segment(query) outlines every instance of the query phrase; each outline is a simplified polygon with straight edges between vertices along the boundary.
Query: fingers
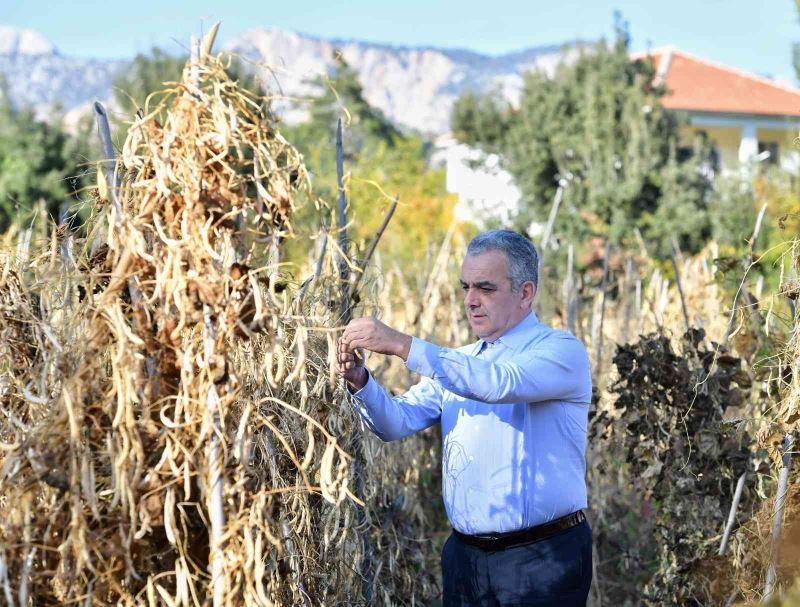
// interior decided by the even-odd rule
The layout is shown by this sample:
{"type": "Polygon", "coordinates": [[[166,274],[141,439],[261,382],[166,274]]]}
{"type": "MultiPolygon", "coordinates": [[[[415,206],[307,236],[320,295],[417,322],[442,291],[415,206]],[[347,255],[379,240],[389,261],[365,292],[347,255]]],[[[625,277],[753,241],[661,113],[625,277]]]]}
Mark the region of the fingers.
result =
{"type": "Polygon", "coordinates": [[[372,344],[370,339],[365,337],[357,337],[352,339],[347,343],[347,347],[349,352],[354,352],[358,349],[376,350],[375,348],[370,346],[375,344],[372,344]]]}
{"type": "Polygon", "coordinates": [[[337,343],[337,356],[350,355],[351,357],[354,353],[354,348],[350,347],[349,343],[340,338],[337,343]]]}
{"type": "Polygon", "coordinates": [[[349,334],[343,335],[340,341],[345,351],[351,352],[358,348],[363,348],[368,350],[372,350],[371,345],[373,345],[374,337],[368,334],[353,332],[349,334]]]}
{"type": "Polygon", "coordinates": [[[353,361],[355,360],[355,353],[352,351],[344,347],[340,347],[337,353],[337,358],[338,362],[343,363],[353,361]]]}
{"type": "Polygon", "coordinates": [[[367,317],[363,317],[352,320],[345,328],[341,340],[349,346],[352,341],[358,337],[365,338],[374,335],[380,327],[381,323],[373,318],[367,317]]]}
{"type": "Polygon", "coordinates": [[[349,349],[349,345],[352,340],[360,333],[358,328],[352,328],[349,324],[339,341],[349,349]]]}
{"type": "Polygon", "coordinates": [[[363,366],[363,352],[358,352],[351,348],[344,342],[340,339],[337,344],[336,371],[341,375],[359,366],[363,366]]]}

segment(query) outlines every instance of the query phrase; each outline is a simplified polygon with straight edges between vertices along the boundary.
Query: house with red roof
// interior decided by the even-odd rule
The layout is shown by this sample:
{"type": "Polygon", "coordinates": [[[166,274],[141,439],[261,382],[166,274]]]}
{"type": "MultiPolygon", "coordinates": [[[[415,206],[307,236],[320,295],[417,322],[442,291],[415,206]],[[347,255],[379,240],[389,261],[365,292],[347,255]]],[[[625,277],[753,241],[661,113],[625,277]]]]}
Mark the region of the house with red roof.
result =
{"type": "Polygon", "coordinates": [[[706,133],[717,151],[723,170],[731,170],[752,162],[764,162],[774,164],[794,172],[800,170],[800,153],[794,143],[800,129],[800,90],[671,48],[666,48],[632,56],[639,59],[652,58],[656,72],[656,84],[664,85],[669,93],[661,100],[664,107],[687,114],[689,125],[683,128],[681,138],[688,144],[699,131],[706,133]]]}
{"type": "MultiPolygon", "coordinates": [[[[682,145],[690,147],[698,133],[706,134],[716,153],[719,169],[726,174],[761,165],[773,164],[796,174],[800,172],[800,148],[794,143],[800,133],[800,91],[767,78],[751,74],[671,48],[665,48],[632,55],[632,59],[653,60],[656,73],[654,84],[663,85],[668,92],[661,100],[664,107],[684,115],[688,119],[679,133],[682,145]]],[[[448,191],[457,195],[459,200],[455,212],[457,219],[474,222],[479,217],[507,222],[517,211],[522,196],[511,175],[503,169],[500,157],[495,154],[485,155],[479,150],[457,142],[448,134],[437,141],[438,153],[445,161],[448,191]]]]}

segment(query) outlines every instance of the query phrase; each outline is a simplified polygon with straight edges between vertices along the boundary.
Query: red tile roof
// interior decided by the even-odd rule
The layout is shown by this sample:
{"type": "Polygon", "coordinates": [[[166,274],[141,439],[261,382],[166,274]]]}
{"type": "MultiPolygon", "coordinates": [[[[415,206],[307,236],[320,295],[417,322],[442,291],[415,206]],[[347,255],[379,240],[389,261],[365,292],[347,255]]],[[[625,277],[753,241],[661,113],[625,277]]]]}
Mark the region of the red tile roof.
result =
{"type": "Polygon", "coordinates": [[[650,52],[632,55],[634,59],[652,58],[656,72],[656,81],[666,85],[668,93],[661,101],[666,108],[686,110],[800,117],[800,91],[777,83],[769,79],[750,74],[672,49],[661,49],[650,52]]]}

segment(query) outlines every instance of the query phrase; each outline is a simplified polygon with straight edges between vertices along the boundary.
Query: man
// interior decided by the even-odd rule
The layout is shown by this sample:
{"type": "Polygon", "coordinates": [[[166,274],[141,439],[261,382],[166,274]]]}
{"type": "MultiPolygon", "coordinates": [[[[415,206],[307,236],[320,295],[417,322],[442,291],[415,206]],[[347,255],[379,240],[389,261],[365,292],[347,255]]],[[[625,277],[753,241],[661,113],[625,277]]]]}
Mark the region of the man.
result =
{"type": "Polygon", "coordinates": [[[442,553],[444,606],[585,606],[591,580],[591,533],[582,511],[586,506],[585,455],[588,406],[591,400],[591,372],[585,348],[573,335],[546,327],[531,310],[538,283],[538,256],[532,244],[517,233],[497,229],[477,236],[469,245],[462,267],[461,282],[468,321],[479,341],[458,349],[443,348],[400,332],[370,317],[352,320],[338,343],[337,372],[348,382],[358,410],[368,427],[384,441],[396,440],[441,422],[443,441],[443,498],[453,531],[442,553]],[[362,349],[403,358],[408,368],[424,378],[404,394],[393,398],[372,378],[355,352],[362,349]]]}

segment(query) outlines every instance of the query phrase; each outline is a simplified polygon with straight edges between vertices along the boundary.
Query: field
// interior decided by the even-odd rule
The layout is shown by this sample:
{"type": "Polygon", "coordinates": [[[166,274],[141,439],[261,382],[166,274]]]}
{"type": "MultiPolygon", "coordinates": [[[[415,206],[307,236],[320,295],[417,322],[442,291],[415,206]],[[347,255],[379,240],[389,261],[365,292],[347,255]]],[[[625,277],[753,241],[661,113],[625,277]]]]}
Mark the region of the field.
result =
{"type": "MultiPolygon", "coordinates": [[[[79,231],[56,225],[46,217],[4,235],[0,252],[0,595],[8,605],[431,605],[440,599],[439,548],[448,531],[439,493],[440,438],[434,429],[399,443],[384,444],[364,429],[333,371],[336,339],[351,316],[374,314],[401,331],[455,347],[470,341],[456,280],[471,228],[453,224],[442,241],[431,244],[424,269],[410,276],[381,253],[382,228],[364,248],[347,237],[346,205],[329,206],[315,196],[303,159],[262,101],[229,77],[222,59],[212,53],[214,30],[197,48],[181,79],[136,117],[118,155],[105,137],[106,160],[97,163],[92,186],[93,211],[79,231]],[[303,204],[330,221],[311,234],[295,228],[295,219],[303,204]],[[286,261],[289,244],[306,255],[299,263],[286,261]]],[[[795,306],[800,245],[792,234],[777,252],[757,249],[762,216],[754,216],[748,256],[727,267],[714,242],[692,257],[674,247],[667,263],[641,247],[630,250],[597,243],[595,260],[579,273],[572,246],[544,247],[542,287],[534,308],[542,321],[574,331],[591,352],[595,387],[587,467],[595,554],[592,605],[727,605],[757,601],[800,580],[800,494],[790,455],[800,419],[800,385],[794,371],[800,354],[795,306]],[[769,252],[774,281],[754,276],[769,252]],[[718,554],[729,516],[734,520],[724,554],[718,554]],[[742,490],[735,513],[730,508],[740,479],[742,490]]],[[[412,381],[398,361],[374,356],[367,362],[386,387],[399,392],[412,381]]],[[[96,107],[102,134],[108,123],[102,107],[96,107]]],[[[344,179],[336,194],[347,195],[344,179]]]]}

